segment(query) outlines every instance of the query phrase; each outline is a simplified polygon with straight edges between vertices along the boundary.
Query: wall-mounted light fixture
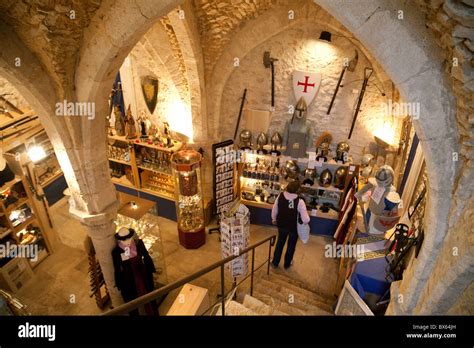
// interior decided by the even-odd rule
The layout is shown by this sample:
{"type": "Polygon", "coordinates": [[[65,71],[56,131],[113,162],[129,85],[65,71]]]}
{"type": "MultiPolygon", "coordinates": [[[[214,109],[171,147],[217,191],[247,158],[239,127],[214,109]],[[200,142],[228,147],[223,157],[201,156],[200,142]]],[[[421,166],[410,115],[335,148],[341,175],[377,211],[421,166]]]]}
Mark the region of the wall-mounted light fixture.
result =
{"type": "Polygon", "coordinates": [[[40,146],[37,145],[33,145],[28,149],[27,154],[31,161],[35,163],[40,161],[46,157],[46,153],[44,149],[40,146]]]}
{"type": "Polygon", "coordinates": [[[320,35],[319,40],[328,41],[326,42],[331,42],[331,38],[332,34],[330,32],[326,31],[322,31],[320,35]]]}

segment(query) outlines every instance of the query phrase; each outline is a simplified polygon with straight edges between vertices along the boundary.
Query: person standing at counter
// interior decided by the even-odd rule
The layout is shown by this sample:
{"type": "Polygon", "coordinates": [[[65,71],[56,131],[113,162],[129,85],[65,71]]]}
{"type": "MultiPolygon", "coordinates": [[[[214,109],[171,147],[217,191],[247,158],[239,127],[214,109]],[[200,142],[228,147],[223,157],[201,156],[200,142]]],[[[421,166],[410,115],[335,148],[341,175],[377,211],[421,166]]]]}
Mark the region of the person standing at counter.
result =
{"type": "Polygon", "coordinates": [[[297,194],[300,188],[300,183],[296,180],[288,184],[284,192],[279,195],[275,201],[272,210],[272,223],[278,227],[278,237],[272,263],[273,267],[278,267],[279,265],[282,253],[287,240],[288,242],[284,260],[284,268],[286,269],[291,266],[298,238],[297,227],[297,220],[300,216],[302,223],[308,224],[310,220],[304,200],[299,198],[297,194]]]}

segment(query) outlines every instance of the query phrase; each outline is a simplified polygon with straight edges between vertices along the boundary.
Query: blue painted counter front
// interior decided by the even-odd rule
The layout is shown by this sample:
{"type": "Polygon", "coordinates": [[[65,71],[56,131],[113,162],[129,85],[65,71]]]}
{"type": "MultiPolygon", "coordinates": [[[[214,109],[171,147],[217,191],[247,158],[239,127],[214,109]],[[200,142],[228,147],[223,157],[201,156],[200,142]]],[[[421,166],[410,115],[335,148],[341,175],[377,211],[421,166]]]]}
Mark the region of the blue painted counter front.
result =
{"type": "MultiPolygon", "coordinates": [[[[333,236],[336,230],[338,224],[337,220],[326,218],[310,216],[310,230],[312,235],[318,235],[333,236]]],[[[246,205],[250,212],[250,221],[252,224],[265,225],[272,225],[271,216],[271,209],[263,207],[257,207],[250,205],[246,205]]]]}
{"type": "Polygon", "coordinates": [[[49,206],[51,206],[62,198],[64,197],[63,191],[67,188],[67,184],[63,174],[59,176],[59,177],[54,180],[46,186],[45,186],[43,190],[47,201],[48,201],[49,206]]]}

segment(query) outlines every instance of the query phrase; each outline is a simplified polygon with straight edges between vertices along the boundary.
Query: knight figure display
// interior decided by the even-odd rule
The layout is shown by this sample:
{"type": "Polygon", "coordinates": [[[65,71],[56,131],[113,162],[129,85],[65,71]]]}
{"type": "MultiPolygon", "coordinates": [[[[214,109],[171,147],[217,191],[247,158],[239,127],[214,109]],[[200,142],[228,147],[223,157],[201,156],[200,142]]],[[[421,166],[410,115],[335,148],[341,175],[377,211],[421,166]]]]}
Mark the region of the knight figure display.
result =
{"type": "Polygon", "coordinates": [[[368,234],[383,234],[395,226],[401,218],[400,213],[401,199],[395,188],[392,184],[394,179],[394,171],[390,166],[384,165],[377,170],[374,178],[369,178],[368,183],[361,189],[355,195],[359,202],[363,203],[368,201],[368,207],[364,213],[366,229],[368,234]]]}
{"type": "Polygon", "coordinates": [[[291,120],[286,123],[284,135],[284,143],[286,146],[285,155],[295,158],[302,158],[306,157],[307,146],[309,146],[310,134],[310,127],[308,127],[306,123],[307,105],[303,97],[301,97],[298,102],[295,108],[295,111],[291,120]]]}

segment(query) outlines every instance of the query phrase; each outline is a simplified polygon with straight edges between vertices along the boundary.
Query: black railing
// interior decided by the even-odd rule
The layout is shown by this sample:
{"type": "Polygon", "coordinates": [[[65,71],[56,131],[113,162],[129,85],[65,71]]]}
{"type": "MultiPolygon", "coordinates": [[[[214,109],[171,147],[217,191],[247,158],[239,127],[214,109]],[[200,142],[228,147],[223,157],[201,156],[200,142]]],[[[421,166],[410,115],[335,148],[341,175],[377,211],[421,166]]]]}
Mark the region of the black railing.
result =
{"type": "Polygon", "coordinates": [[[275,243],[276,236],[272,235],[240,251],[238,255],[233,255],[212,264],[190,275],[144,295],[117,307],[103,314],[104,315],[123,315],[139,307],[151,302],[192,281],[220,267],[220,279],[221,285],[220,300],[212,304],[204,313],[208,312],[211,309],[221,301],[222,307],[222,315],[225,316],[225,302],[228,294],[249,277],[251,280],[250,295],[253,295],[254,275],[255,271],[267,264],[267,274],[269,274],[270,266],[271,248],[275,243]],[[238,283],[234,283],[232,289],[225,293],[225,265],[229,262],[249,252],[250,250],[252,252],[251,261],[251,272],[238,283]],[[268,257],[265,262],[264,262],[255,269],[255,249],[261,245],[269,241],[268,257]]]}

